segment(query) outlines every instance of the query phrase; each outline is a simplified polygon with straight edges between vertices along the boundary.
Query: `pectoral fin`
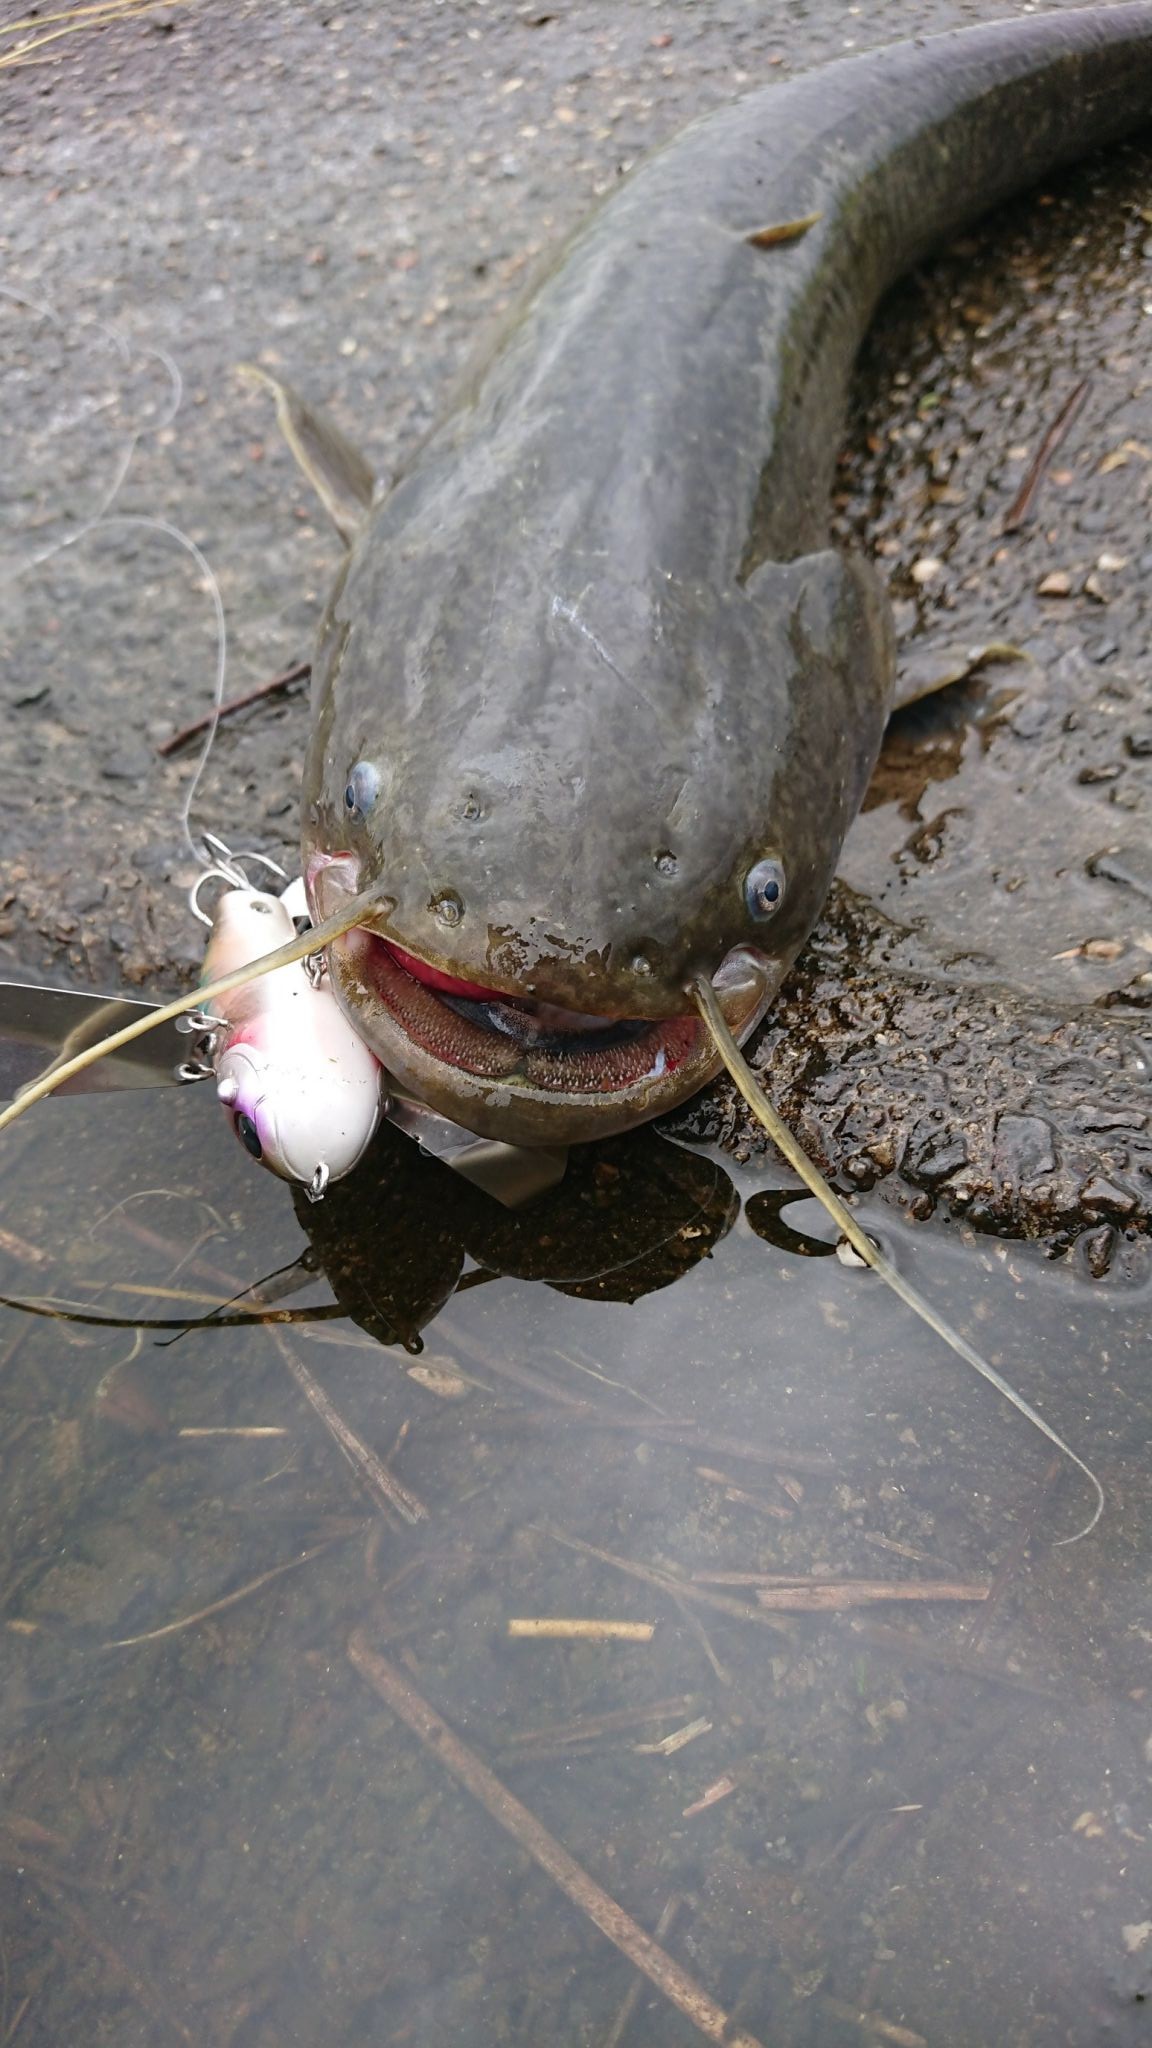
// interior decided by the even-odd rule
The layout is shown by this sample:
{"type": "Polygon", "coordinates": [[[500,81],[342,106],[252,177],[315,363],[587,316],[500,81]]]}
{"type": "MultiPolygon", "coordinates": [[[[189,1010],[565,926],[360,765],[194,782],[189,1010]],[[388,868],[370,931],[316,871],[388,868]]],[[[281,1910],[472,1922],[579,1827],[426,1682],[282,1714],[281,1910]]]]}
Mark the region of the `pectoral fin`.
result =
{"type": "Polygon", "coordinates": [[[784,626],[797,654],[817,671],[822,665],[854,681],[844,704],[888,706],[894,654],[890,606],[871,565],[858,553],[828,548],[783,562],[767,559],[751,570],[744,583],[746,595],[764,619],[784,626]]]}
{"type": "Polygon", "coordinates": [[[371,467],[340,431],[305,402],[291,388],[254,364],[241,364],[238,373],[248,381],[262,385],[275,398],[277,424],[298,465],[316,491],[342,539],[350,544],[371,504],[375,481],[371,467]]]}

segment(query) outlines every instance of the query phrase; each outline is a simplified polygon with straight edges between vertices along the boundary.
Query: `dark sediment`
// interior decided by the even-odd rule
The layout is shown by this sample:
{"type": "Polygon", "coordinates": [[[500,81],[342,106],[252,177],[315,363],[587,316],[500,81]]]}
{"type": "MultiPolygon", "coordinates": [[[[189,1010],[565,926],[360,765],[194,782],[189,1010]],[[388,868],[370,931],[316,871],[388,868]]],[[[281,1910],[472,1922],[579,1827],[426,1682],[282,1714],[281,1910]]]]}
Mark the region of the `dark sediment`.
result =
{"type": "MultiPolygon", "coordinates": [[[[845,891],[839,891],[802,957],[781,999],[752,1044],[750,1060],[777,1109],[828,1173],[862,1188],[888,1175],[919,1216],[940,1204],[999,1234],[1069,1243],[1078,1238],[1089,1270],[1099,1275],[1120,1251],[1132,1263],[1134,1244],[1152,1225],[1152,1019],[1117,1005],[1074,1008],[1029,1001],[1007,987],[969,986],[884,964],[905,936],[845,891]]],[[[719,1142],[738,1157],[761,1151],[768,1142],[730,1083],[724,1079],[663,1129],[719,1142]]]]}

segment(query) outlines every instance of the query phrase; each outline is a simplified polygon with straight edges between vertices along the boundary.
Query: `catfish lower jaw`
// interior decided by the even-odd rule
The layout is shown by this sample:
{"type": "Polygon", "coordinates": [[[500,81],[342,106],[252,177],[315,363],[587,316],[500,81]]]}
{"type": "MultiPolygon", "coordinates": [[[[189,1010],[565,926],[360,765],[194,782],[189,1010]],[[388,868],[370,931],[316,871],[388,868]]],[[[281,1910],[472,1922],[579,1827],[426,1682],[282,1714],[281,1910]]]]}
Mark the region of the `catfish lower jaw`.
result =
{"type": "MultiPolygon", "coordinates": [[[[566,1144],[614,1134],[669,1110],[704,1086],[717,1070],[718,1058],[695,1013],[654,1020],[589,1016],[492,992],[461,995],[416,977],[391,943],[359,927],[329,949],[333,989],[358,1031],[394,1078],[440,1112],[482,1136],[522,1144],[566,1144]]],[[[747,1034],[767,1006],[775,987],[766,961],[741,948],[716,979],[723,1007],[739,1037],[747,1034]]]]}

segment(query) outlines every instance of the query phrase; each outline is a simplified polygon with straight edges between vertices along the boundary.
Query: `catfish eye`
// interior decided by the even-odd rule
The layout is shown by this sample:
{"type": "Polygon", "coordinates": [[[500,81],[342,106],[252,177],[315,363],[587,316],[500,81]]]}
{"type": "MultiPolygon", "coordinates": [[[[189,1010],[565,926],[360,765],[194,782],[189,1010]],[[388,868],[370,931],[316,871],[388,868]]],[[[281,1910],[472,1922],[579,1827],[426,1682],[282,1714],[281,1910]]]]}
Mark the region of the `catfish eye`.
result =
{"type": "Polygon", "coordinates": [[[344,793],[344,806],[349,819],[361,820],[375,801],[379,790],[379,774],[370,762],[360,761],[351,769],[344,793]]]}
{"type": "Polygon", "coordinates": [[[263,1146],[255,1124],[245,1113],[238,1113],[234,1119],[234,1127],[237,1135],[246,1150],[254,1159],[259,1160],[263,1158],[263,1146]]]}
{"type": "Polygon", "coordinates": [[[752,867],[745,880],[745,902],[750,915],[756,922],[764,922],[771,918],[780,906],[785,892],[785,874],[781,862],[773,858],[765,858],[752,867]]]}

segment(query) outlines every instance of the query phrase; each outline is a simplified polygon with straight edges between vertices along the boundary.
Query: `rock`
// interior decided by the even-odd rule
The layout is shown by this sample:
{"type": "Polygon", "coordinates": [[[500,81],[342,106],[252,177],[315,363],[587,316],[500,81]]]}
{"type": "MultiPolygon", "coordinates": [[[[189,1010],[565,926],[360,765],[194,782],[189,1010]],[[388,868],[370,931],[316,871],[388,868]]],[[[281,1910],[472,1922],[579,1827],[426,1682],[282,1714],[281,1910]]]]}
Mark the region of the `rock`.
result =
{"type": "Polygon", "coordinates": [[[1116,1244],[1116,1233],[1111,1225],[1106,1224],[1084,1234],[1080,1241],[1081,1252],[1090,1273],[1094,1279],[1102,1279],[1110,1268],[1116,1244]]]}
{"type": "Polygon", "coordinates": [[[1152,849],[1142,844],[1132,847],[1118,846],[1103,849],[1087,861],[1087,871],[1090,875],[1126,885],[1140,895],[1152,899],[1152,849]]]}
{"type": "Polygon", "coordinates": [[[1080,1190],[1080,1201],[1087,1212],[1104,1212],[1122,1218],[1130,1218],[1137,1206],[1135,1195],[1100,1176],[1094,1176],[1080,1190]]]}
{"type": "Polygon", "coordinates": [[[1005,1114],[997,1118],[993,1156],[995,1172],[1007,1182],[1023,1186],[1052,1173],[1057,1165],[1051,1126],[1040,1116],[1005,1114]]]}
{"type": "Polygon", "coordinates": [[[938,1130],[931,1133],[924,1143],[917,1148],[914,1144],[907,1158],[910,1174],[918,1183],[923,1183],[932,1188],[949,1178],[968,1163],[968,1149],[963,1134],[955,1131],[938,1130]]]}

